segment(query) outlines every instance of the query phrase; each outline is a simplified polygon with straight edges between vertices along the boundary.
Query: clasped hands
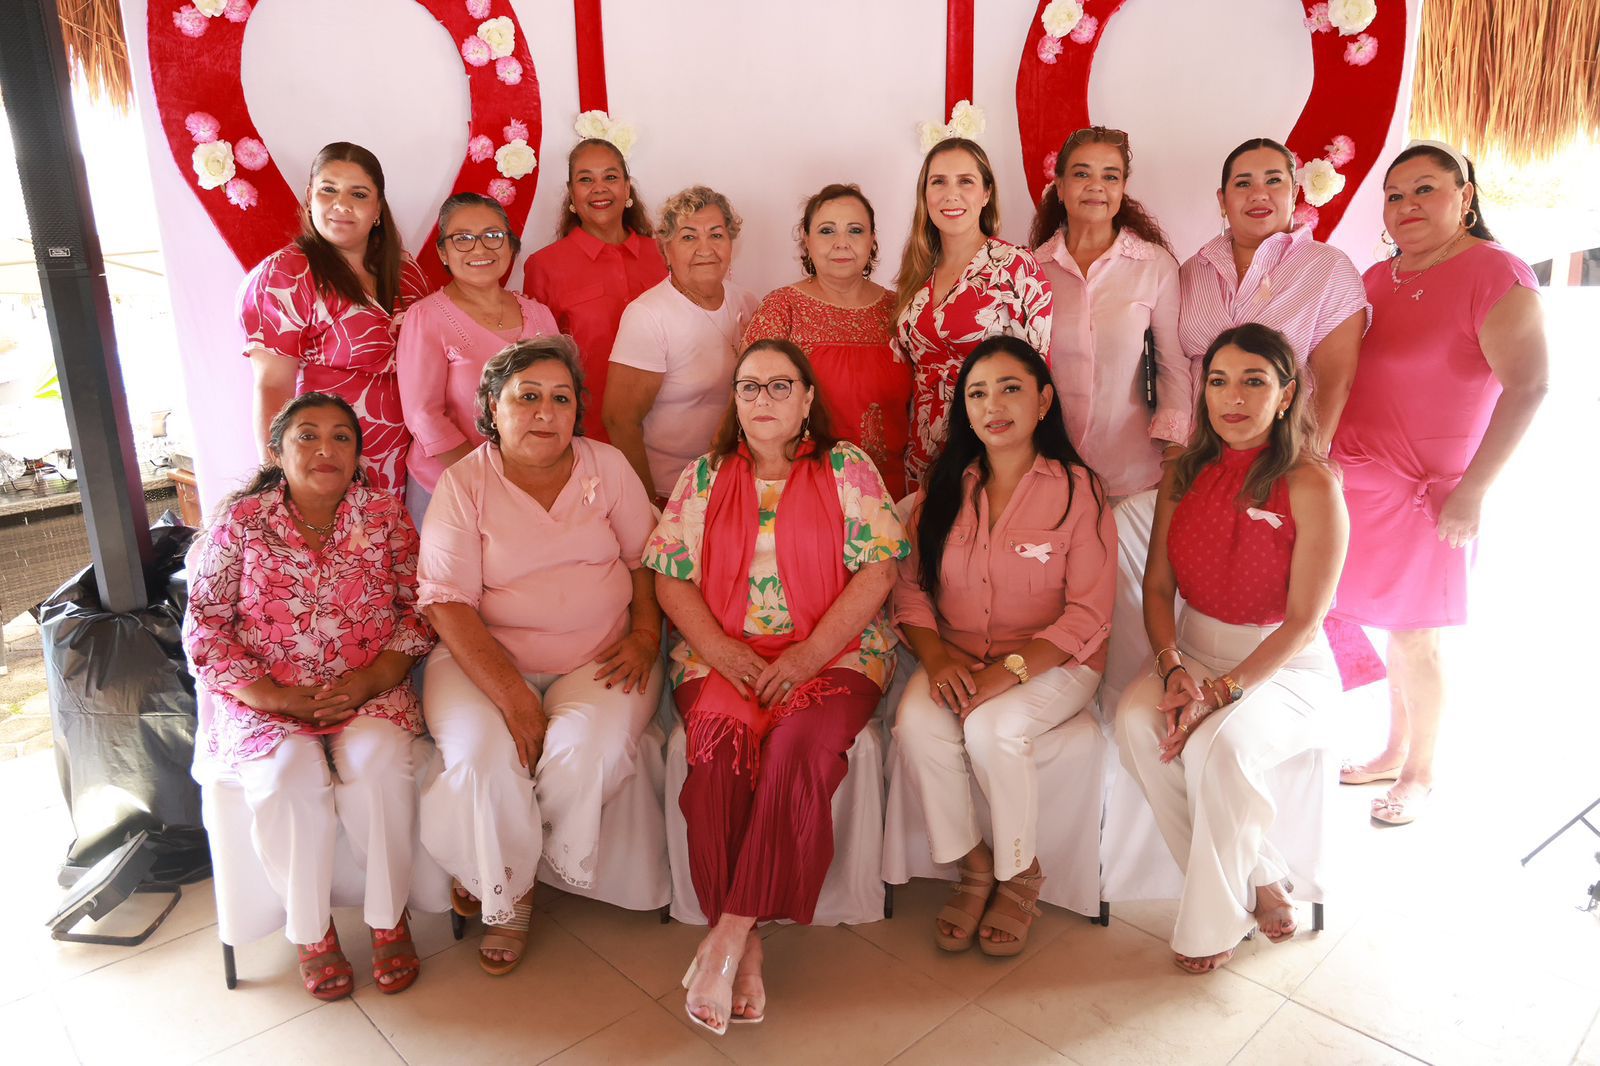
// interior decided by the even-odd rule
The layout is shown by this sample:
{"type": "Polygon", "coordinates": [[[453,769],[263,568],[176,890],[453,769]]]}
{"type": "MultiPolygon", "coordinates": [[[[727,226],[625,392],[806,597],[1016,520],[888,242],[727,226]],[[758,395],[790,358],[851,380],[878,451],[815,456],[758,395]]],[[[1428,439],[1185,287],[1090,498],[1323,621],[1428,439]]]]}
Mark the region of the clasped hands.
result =
{"type": "Polygon", "coordinates": [[[233,691],[234,698],[255,710],[298,720],[317,727],[330,727],[342,724],[354,716],[362,705],[387,690],[373,669],[365,668],[350,671],[335,681],[317,685],[283,685],[266,676],[233,691]]]}
{"type": "Polygon", "coordinates": [[[775,659],[769,662],[744,641],[725,635],[706,656],[712,667],[728,681],[743,698],[755,698],[764,707],[771,708],[783,702],[796,689],[817,676],[830,662],[827,653],[808,640],[801,640],[790,645],[775,659]]]}
{"type": "Polygon", "coordinates": [[[978,707],[991,698],[1021,683],[1019,677],[998,663],[976,661],[946,644],[942,650],[925,663],[931,695],[935,702],[954,713],[963,721],[978,707]]]}
{"type": "Polygon", "coordinates": [[[1159,744],[1160,760],[1165,763],[1178,757],[1195,730],[1206,717],[1221,706],[1212,704],[1204,687],[1191,676],[1184,666],[1176,666],[1167,676],[1166,690],[1156,708],[1166,716],[1166,733],[1159,744]]]}

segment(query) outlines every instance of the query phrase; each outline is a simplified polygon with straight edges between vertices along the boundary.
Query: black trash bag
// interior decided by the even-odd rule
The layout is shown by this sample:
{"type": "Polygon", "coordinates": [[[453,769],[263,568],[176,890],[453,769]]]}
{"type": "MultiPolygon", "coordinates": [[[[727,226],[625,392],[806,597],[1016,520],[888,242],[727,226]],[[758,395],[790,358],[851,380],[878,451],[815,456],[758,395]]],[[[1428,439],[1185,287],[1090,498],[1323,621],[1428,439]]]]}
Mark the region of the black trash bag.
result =
{"type": "Polygon", "coordinates": [[[101,606],[92,567],[86,568],[31,611],[39,626],[46,667],[58,774],[76,833],[59,878],[65,886],[140,830],[148,833],[148,847],[158,855],[149,879],[184,884],[210,875],[209,849],[202,824],[199,788],[191,775],[197,720],[195,689],[180,639],[185,596],[184,557],[196,531],[181,525],[169,511],[151,530],[154,555],[145,575],[151,606],[133,613],[112,613],[101,606]]]}

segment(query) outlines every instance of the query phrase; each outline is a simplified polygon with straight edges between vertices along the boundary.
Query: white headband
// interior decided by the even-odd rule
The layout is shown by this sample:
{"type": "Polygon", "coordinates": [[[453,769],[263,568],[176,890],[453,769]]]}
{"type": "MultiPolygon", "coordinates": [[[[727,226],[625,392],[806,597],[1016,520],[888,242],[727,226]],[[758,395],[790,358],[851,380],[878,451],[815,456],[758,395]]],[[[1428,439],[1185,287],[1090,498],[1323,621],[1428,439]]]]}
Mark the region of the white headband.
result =
{"type": "Polygon", "coordinates": [[[1402,152],[1421,147],[1428,148],[1444,153],[1455,162],[1460,171],[1463,183],[1472,180],[1472,172],[1465,156],[1451,145],[1436,140],[1416,139],[1406,145],[1402,152]]]}

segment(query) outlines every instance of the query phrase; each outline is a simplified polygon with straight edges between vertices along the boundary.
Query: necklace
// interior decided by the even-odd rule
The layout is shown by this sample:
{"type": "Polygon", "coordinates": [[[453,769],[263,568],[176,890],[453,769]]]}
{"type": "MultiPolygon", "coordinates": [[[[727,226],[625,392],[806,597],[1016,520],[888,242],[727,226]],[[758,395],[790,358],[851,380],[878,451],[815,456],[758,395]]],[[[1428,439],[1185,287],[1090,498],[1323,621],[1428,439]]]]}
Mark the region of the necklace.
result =
{"type": "MultiPolygon", "coordinates": [[[[498,310],[496,322],[492,329],[497,332],[503,330],[506,311],[506,293],[502,290],[496,290],[496,303],[498,310]]],[[[452,283],[450,287],[452,291],[451,295],[455,302],[472,313],[474,309],[470,301],[465,299],[464,295],[459,287],[452,283]]]]}
{"type": "MultiPolygon", "coordinates": [[[[673,287],[703,314],[714,329],[727,345],[731,354],[736,358],[738,354],[737,338],[742,324],[740,320],[741,316],[735,316],[734,329],[732,336],[720,325],[710,311],[706,308],[679,283],[676,277],[670,277],[673,287]]],[[[726,306],[727,296],[725,289],[723,302],[726,306]]]]}
{"type": "MultiPolygon", "coordinates": [[[[1397,295],[1403,286],[1418,281],[1422,275],[1441,263],[1460,242],[1469,234],[1464,230],[1450,242],[1425,267],[1402,279],[1398,265],[1399,255],[1390,260],[1390,272],[1394,287],[1393,292],[1397,295]]],[[[1414,301],[1420,300],[1424,293],[1423,289],[1419,288],[1409,296],[1414,301]]]]}
{"type": "Polygon", "coordinates": [[[306,518],[295,504],[286,496],[286,501],[293,517],[305,527],[318,535],[319,539],[327,540],[331,534],[337,522],[337,510],[333,519],[325,525],[318,525],[311,522],[306,518]]]}

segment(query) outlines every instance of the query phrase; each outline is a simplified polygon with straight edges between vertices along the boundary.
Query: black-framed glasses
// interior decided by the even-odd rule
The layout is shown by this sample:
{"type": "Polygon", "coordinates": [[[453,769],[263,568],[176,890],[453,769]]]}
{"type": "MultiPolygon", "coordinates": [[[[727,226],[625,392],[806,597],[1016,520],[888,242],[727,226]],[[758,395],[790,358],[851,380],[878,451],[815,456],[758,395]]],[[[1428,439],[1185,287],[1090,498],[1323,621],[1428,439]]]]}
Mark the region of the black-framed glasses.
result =
{"type": "Polygon", "coordinates": [[[765,383],[750,379],[739,379],[734,382],[733,389],[738,398],[747,402],[753,402],[764,389],[774,402],[781,402],[787,399],[792,393],[796,384],[793,378],[777,378],[765,383]]]}
{"type": "Polygon", "coordinates": [[[492,229],[479,234],[465,232],[449,234],[445,237],[458,252],[470,252],[480,241],[487,250],[497,250],[504,246],[508,235],[504,230],[492,229]]]}

